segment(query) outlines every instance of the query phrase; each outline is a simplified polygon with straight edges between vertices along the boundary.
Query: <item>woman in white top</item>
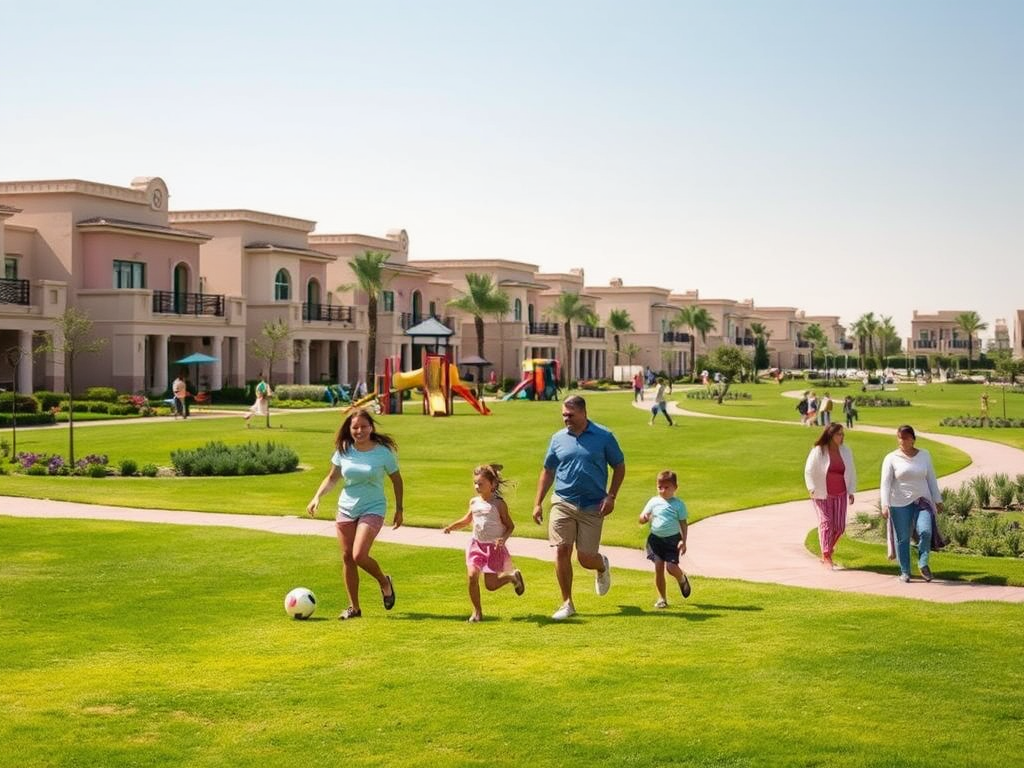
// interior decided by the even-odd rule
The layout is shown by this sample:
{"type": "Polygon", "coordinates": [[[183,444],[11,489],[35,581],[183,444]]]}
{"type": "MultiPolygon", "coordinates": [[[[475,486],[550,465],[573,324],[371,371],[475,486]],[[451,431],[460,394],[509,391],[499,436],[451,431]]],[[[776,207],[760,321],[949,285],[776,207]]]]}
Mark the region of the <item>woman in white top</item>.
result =
{"type": "Polygon", "coordinates": [[[943,506],[935,472],[929,452],[915,447],[916,434],[910,425],[902,425],[897,430],[899,448],[886,456],[881,468],[881,493],[882,515],[889,520],[895,540],[895,547],[901,573],[900,581],[910,582],[910,543],[911,531],[916,528],[919,539],[918,565],[924,581],[932,581],[932,574],[928,565],[932,535],[932,516],[929,505],[937,512],[942,512],[943,506]]]}
{"type": "Polygon", "coordinates": [[[805,464],[805,483],[816,510],[819,522],[819,540],[823,565],[833,568],[833,553],[837,542],[845,530],[848,503],[853,504],[856,490],[856,472],[852,452],[844,443],[844,430],[841,424],[833,423],[826,427],[810,451],[805,464]]]}

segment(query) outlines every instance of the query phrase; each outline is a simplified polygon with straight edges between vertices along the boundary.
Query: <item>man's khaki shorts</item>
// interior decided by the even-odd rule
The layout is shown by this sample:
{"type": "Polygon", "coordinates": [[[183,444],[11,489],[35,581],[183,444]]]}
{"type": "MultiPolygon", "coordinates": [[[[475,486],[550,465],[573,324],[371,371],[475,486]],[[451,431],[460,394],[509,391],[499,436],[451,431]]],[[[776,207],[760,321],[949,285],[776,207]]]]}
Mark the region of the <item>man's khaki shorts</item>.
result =
{"type": "Polygon", "coordinates": [[[604,517],[600,512],[600,505],[582,508],[572,504],[554,495],[549,515],[549,541],[552,546],[575,546],[578,552],[589,554],[599,554],[599,549],[604,517]]]}

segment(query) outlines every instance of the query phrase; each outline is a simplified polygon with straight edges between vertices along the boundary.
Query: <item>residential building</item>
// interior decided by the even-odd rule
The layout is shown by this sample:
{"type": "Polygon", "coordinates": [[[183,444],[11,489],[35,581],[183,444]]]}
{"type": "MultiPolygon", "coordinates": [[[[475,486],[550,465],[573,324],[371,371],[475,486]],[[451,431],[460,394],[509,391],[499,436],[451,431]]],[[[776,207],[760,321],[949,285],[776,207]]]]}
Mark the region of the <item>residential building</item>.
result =
{"type": "Polygon", "coordinates": [[[967,335],[957,325],[956,318],[963,314],[966,310],[942,310],[935,313],[923,313],[914,309],[911,324],[911,335],[907,342],[907,350],[910,355],[966,355],[969,347],[977,352],[982,350],[980,337],[976,335],[969,341],[967,335]]]}

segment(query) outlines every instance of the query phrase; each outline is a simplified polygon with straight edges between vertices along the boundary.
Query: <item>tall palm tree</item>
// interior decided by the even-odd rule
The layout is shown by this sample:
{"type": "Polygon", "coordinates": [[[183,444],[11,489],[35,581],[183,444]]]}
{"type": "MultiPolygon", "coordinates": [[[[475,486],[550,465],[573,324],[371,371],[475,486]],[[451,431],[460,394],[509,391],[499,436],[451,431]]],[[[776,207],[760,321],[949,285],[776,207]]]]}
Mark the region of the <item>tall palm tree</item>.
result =
{"type": "Polygon", "coordinates": [[[973,347],[973,337],[980,331],[988,329],[988,324],[982,321],[977,312],[973,311],[968,311],[960,314],[955,318],[955,322],[958,328],[963,331],[967,335],[968,347],[968,375],[971,375],[971,367],[973,347]]]}
{"type": "MultiPolygon", "coordinates": [[[[369,250],[347,262],[356,279],[356,286],[368,296],[367,311],[368,321],[367,356],[366,375],[368,379],[367,388],[373,391],[375,384],[376,351],[378,316],[378,299],[388,280],[385,271],[385,264],[391,255],[386,252],[369,250]]],[[[352,289],[351,285],[339,286],[337,290],[342,291],[352,289]]]]}
{"type": "Polygon", "coordinates": [[[598,322],[598,318],[590,308],[583,302],[578,293],[563,291],[546,313],[550,318],[563,322],[566,351],[566,360],[563,369],[564,387],[569,388],[569,382],[573,380],[573,358],[572,325],[580,323],[585,325],[594,326],[598,322]]]}
{"type": "Polygon", "coordinates": [[[670,327],[687,327],[691,329],[690,338],[690,351],[691,381],[696,382],[695,332],[700,334],[702,343],[706,343],[706,334],[716,328],[716,323],[705,308],[697,306],[682,307],[670,322],[670,327]]]}
{"type": "MultiPolygon", "coordinates": [[[[484,358],[484,316],[493,315],[499,317],[499,334],[500,332],[500,318],[509,311],[510,297],[497,286],[490,274],[466,273],[467,292],[458,298],[448,301],[447,305],[473,316],[477,342],[477,353],[480,358],[484,358]]],[[[477,390],[481,392],[482,382],[478,381],[477,390]]]]}
{"type": "Polygon", "coordinates": [[[756,382],[760,368],[768,368],[770,365],[769,351],[767,345],[768,340],[771,338],[772,332],[762,323],[754,321],[750,323],[750,329],[755,338],[754,369],[754,379],[756,382]]]}
{"type": "Polygon", "coordinates": [[[892,322],[892,316],[882,316],[879,321],[876,333],[878,339],[880,355],[887,365],[887,359],[888,355],[897,353],[901,350],[902,346],[899,341],[898,333],[892,322]]]}
{"type": "Polygon", "coordinates": [[[864,356],[866,343],[869,356],[874,357],[874,340],[879,325],[872,311],[861,315],[852,325],[851,329],[858,341],[861,367],[865,365],[864,356]]]}
{"type": "Polygon", "coordinates": [[[826,334],[819,324],[813,323],[804,329],[802,334],[805,340],[811,343],[811,368],[815,366],[814,357],[815,351],[819,350],[824,352],[828,350],[828,339],[826,334]]]}
{"type": "Polygon", "coordinates": [[[620,334],[635,331],[635,326],[629,315],[628,310],[622,309],[611,309],[606,325],[613,335],[615,350],[615,359],[618,364],[620,356],[620,334]]]}

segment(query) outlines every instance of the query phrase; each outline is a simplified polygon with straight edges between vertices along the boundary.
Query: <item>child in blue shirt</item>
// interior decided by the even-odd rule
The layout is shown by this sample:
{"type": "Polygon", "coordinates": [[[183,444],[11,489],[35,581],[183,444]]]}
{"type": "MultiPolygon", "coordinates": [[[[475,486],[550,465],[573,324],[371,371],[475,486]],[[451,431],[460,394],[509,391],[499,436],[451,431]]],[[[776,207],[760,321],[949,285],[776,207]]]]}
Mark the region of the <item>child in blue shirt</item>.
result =
{"type": "Polygon", "coordinates": [[[668,608],[665,590],[665,569],[677,579],[683,598],[689,597],[691,588],[688,578],[679,566],[679,559],[686,551],[687,525],[687,510],[684,502],[676,496],[678,482],[676,472],[665,470],[657,475],[657,494],[648,501],[639,517],[640,525],[650,522],[651,526],[646,545],[647,558],[655,563],[655,582],[659,597],[654,607],[660,609],[668,608]]]}

